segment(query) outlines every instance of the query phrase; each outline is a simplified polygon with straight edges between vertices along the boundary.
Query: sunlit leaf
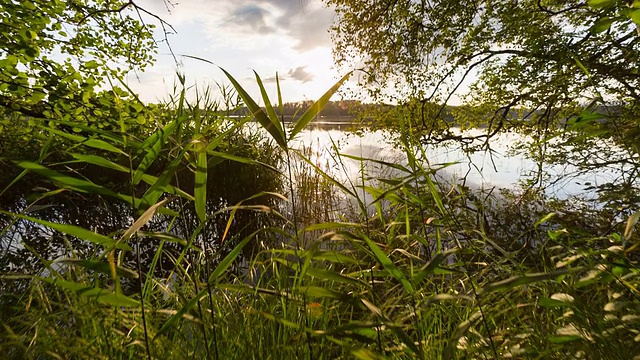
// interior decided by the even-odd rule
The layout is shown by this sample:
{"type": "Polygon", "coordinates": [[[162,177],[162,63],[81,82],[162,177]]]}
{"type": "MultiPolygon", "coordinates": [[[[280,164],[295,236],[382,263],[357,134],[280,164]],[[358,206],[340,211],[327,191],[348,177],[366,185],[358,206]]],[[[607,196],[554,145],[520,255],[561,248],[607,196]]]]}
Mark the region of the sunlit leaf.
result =
{"type": "Polygon", "coordinates": [[[252,114],[261,125],[271,136],[282,149],[287,149],[287,145],[282,128],[278,119],[270,119],[265,112],[264,112],[244,89],[228,72],[221,68],[227,77],[231,82],[249,110],[250,110],[252,114]]]}
{"type": "Polygon", "coordinates": [[[333,95],[347,79],[351,76],[351,71],[344,76],[327,91],[322,97],[312,104],[298,120],[291,131],[290,136],[292,138],[296,136],[301,131],[305,128],[307,124],[313,120],[327,104],[333,95]]]}

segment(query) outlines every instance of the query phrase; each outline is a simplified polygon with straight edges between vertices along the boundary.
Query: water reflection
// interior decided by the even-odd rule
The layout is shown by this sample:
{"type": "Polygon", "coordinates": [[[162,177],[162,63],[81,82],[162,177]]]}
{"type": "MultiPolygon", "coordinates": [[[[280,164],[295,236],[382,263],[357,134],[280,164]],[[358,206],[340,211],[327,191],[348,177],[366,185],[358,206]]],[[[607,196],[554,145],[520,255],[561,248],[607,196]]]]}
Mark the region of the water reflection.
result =
{"type": "MultiPolygon", "coordinates": [[[[605,168],[597,171],[581,172],[576,166],[543,164],[513,152],[514,146],[527,140],[517,133],[504,133],[491,140],[491,151],[463,152],[458,143],[450,142],[427,146],[422,149],[416,148],[412,150],[417,155],[423,154],[422,162],[425,168],[439,168],[446,164],[437,174],[439,179],[449,184],[462,184],[477,189],[502,188],[513,189],[524,183],[530,178],[540,178],[537,186],[544,190],[546,195],[564,199],[577,196],[593,198],[594,193],[585,193],[585,187],[594,187],[613,182],[620,174],[620,169],[605,168]]],[[[364,164],[352,158],[337,158],[336,153],[408,166],[406,153],[398,147],[392,133],[385,131],[365,131],[361,136],[330,126],[319,125],[301,133],[294,141],[294,148],[311,147],[315,161],[333,170],[332,175],[344,181],[357,183],[364,169],[365,178],[393,177],[401,174],[395,169],[369,161],[364,164]]],[[[469,135],[476,135],[482,130],[468,131],[469,135]]]]}

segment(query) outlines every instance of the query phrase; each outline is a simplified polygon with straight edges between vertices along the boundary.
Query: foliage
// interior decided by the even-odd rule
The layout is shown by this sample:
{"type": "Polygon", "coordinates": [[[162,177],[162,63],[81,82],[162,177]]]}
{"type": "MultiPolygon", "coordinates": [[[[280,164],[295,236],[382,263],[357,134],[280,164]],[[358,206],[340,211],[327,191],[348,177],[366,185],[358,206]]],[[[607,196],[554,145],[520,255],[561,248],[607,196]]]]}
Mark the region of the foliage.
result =
{"type": "MultiPolygon", "coordinates": [[[[365,74],[362,78],[373,98],[394,101],[401,105],[395,108],[379,108],[372,114],[386,124],[396,127],[401,117],[408,113],[415,129],[421,130],[421,141],[427,145],[455,141],[468,150],[492,150],[490,138],[502,132],[516,131],[526,135],[530,140],[513,149],[543,165],[571,166],[576,169],[566,176],[574,176],[595,169],[614,174],[611,181],[586,190],[597,190],[603,199],[613,199],[623,208],[634,207],[640,156],[638,145],[640,100],[637,60],[640,56],[640,2],[618,0],[594,1],[476,1],[469,3],[444,0],[435,1],[387,0],[372,2],[353,0],[327,0],[328,4],[335,7],[338,16],[333,28],[335,60],[344,66],[361,66],[365,74]],[[472,135],[457,132],[469,128],[481,128],[484,134],[472,135]],[[450,105],[461,101],[463,105],[453,109],[450,105]],[[483,146],[467,146],[475,141],[483,146]]],[[[530,186],[544,186],[540,171],[529,179],[530,186]]]]}
{"type": "Polygon", "coordinates": [[[0,16],[0,108],[2,115],[0,122],[0,132],[11,127],[9,115],[16,112],[24,116],[95,124],[101,128],[108,126],[119,130],[122,121],[145,121],[143,105],[133,97],[133,101],[125,101],[132,94],[115,86],[111,91],[102,91],[108,80],[114,86],[129,70],[142,70],[154,61],[155,45],[152,35],[153,26],[143,22],[143,15],[147,12],[132,1],[47,1],[39,0],[19,1],[3,0],[0,16]]]}
{"type": "MultiPolygon", "coordinates": [[[[341,79],[287,128],[279,86],[277,103],[274,107],[256,73],[264,109],[229,73],[225,73],[251,114],[245,117],[232,116],[242,104],[212,99],[209,92],[189,103],[184,86],[165,104],[137,108],[135,96],[117,88],[70,106],[63,96],[29,100],[31,91],[9,86],[1,92],[16,105],[5,105],[5,138],[15,145],[2,152],[3,169],[0,217],[0,352],[12,358],[216,358],[358,358],[634,358],[640,354],[639,234],[635,231],[640,214],[632,196],[608,198],[614,206],[601,208],[548,199],[528,186],[523,194],[507,191],[499,195],[437,181],[448,164],[429,166],[429,153],[413,120],[431,118],[438,127],[450,126],[441,105],[416,98],[390,110],[406,160],[400,164],[342,154],[334,143],[335,161],[356,161],[362,170],[359,179],[341,180],[315,159],[316,154],[296,147],[294,140],[318,114],[349,75],[341,79]],[[389,169],[388,176],[366,173],[370,165],[389,169]],[[95,112],[102,98],[105,112],[95,112]]],[[[615,46],[637,46],[614,39],[637,16],[613,0],[564,5],[557,2],[486,2],[475,4],[374,1],[358,19],[343,19],[345,25],[386,15],[419,27],[421,16],[408,16],[416,8],[445,25],[434,37],[447,50],[438,56],[461,56],[483,41],[494,46],[497,34],[541,52],[561,48],[562,16],[579,25],[579,13],[600,22],[596,31],[577,28],[587,47],[600,36],[615,46]],[[527,9],[532,23],[549,29],[519,29],[527,9]]],[[[532,146],[547,150],[535,153],[541,164],[564,159],[550,151],[564,141],[581,157],[590,145],[612,136],[609,125],[621,125],[620,145],[631,165],[626,196],[637,183],[633,141],[624,142],[633,128],[628,116],[636,108],[625,104],[605,119],[594,115],[595,105],[575,119],[569,115],[582,106],[568,95],[594,87],[577,76],[576,88],[566,87],[567,98],[543,98],[559,89],[563,74],[552,74],[548,94],[532,75],[537,94],[521,101],[541,100],[547,108],[530,125],[519,123],[519,131],[532,136],[532,146]],[[566,116],[569,132],[546,132],[544,125],[566,116]]],[[[624,68],[615,58],[581,60],[582,52],[563,66],[553,57],[526,66],[515,53],[485,65],[486,74],[501,68],[510,82],[509,63],[524,72],[548,66],[586,75],[603,60],[624,68]]],[[[92,11],[103,2],[76,3],[69,9],[50,13],[81,27],[87,19],[116,19],[126,8],[141,9],[129,1],[106,12],[92,11]]],[[[480,106],[450,108],[455,120],[491,113],[513,89],[492,84],[480,106]]],[[[411,54],[413,39],[392,26],[380,27],[404,42],[391,47],[391,55],[411,54]]],[[[620,95],[624,86],[594,74],[612,97],[620,95]]],[[[15,68],[34,78],[24,83],[35,87],[44,76],[33,72],[26,61],[15,68]]],[[[426,71],[414,79],[438,80],[426,71]]],[[[85,29],[89,41],[98,23],[85,29]]],[[[472,58],[449,66],[470,66],[472,58]]],[[[104,71],[93,76],[118,77],[104,71]]],[[[14,13],[22,8],[8,2],[14,13]]],[[[500,110],[508,114],[515,103],[500,110]]],[[[89,72],[73,77],[80,82],[89,72]]]]}

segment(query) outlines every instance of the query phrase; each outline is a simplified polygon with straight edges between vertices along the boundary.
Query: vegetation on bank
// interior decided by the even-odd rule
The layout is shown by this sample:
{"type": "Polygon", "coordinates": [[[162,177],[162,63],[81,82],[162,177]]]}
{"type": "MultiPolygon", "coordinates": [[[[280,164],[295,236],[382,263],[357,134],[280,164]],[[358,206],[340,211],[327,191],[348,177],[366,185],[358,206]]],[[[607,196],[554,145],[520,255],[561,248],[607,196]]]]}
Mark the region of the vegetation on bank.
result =
{"type": "MultiPolygon", "coordinates": [[[[397,130],[397,144],[408,160],[399,164],[341,154],[335,145],[336,162],[356,160],[361,166],[361,178],[341,181],[312,159],[311,149],[294,149],[291,142],[317,116],[348,75],[286,126],[281,119],[285,109],[279,89],[276,105],[260,108],[257,103],[272,104],[258,76],[260,102],[225,72],[242,103],[206,94],[188,102],[184,82],[164,104],[145,105],[118,80],[127,69],[113,71],[103,61],[109,54],[134,67],[151,63],[154,49],[149,26],[129,15],[146,12],[134,2],[79,1],[35,1],[8,4],[0,10],[4,43],[0,51],[0,147],[0,353],[10,358],[61,359],[307,358],[311,359],[452,358],[637,358],[640,354],[639,242],[638,155],[635,93],[624,94],[624,85],[638,80],[620,72],[630,54],[611,60],[610,81],[599,82],[612,94],[622,94],[624,106],[614,113],[598,113],[600,99],[591,105],[580,102],[605,75],[592,40],[636,54],[638,39],[617,36],[635,29],[637,6],[624,1],[554,2],[485,2],[476,8],[448,1],[435,1],[432,8],[416,8],[425,2],[376,2],[391,14],[389,29],[414,29],[407,19],[451,20],[431,45],[452,47],[447,56],[471,55],[477,41],[496,42],[495,36],[522,36],[523,45],[534,46],[534,39],[565,30],[547,19],[566,15],[571,24],[586,20],[592,34],[584,39],[585,52],[574,52],[574,63],[562,69],[587,73],[587,79],[564,74],[546,89],[529,76],[524,77],[537,93],[526,91],[526,101],[543,100],[543,112],[531,112],[532,121],[511,124],[500,102],[516,91],[493,83],[478,107],[455,109],[457,119],[486,119],[483,136],[456,135],[440,117],[445,102],[412,98],[384,113],[397,130]],[[493,134],[514,129],[532,139],[520,148],[540,163],[540,171],[522,188],[496,193],[435,181],[448,164],[430,164],[428,145],[444,141],[490,149],[493,134]],[[589,189],[600,193],[599,205],[547,198],[540,186],[546,165],[573,162],[581,172],[621,164],[612,182],[589,189]],[[573,101],[546,102],[577,78],[573,101]],[[385,178],[366,173],[367,162],[393,169],[393,177],[385,178]],[[59,63],[46,56],[55,50],[87,61],[59,63]],[[521,15],[528,11],[534,24],[552,24],[544,30],[524,27],[521,15]],[[510,26],[481,28],[493,17],[510,26]],[[251,112],[244,117],[228,116],[244,105],[251,112]],[[262,129],[254,132],[246,123],[256,120],[262,129]],[[477,118],[475,112],[496,114],[496,118],[477,118]],[[476,37],[453,36],[465,28],[476,37]],[[478,16],[479,25],[462,21],[478,16]]],[[[358,1],[335,1],[346,31],[368,17],[347,17],[349,9],[358,12],[358,1]]],[[[371,63],[382,66],[394,61],[411,81],[419,79],[406,56],[371,63]]],[[[419,37],[397,49],[399,55],[428,38],[419,37]]],[[[536,61],[530,66],[515,67],[525,74],[546,64],[536,61]]],[[[536,52],[522,53],[538,59],[549,49],[539,44],[536,52]]],[[[365,37],[362,43],[374,52],[379,44],[365,37]]],[[[497,62],[486,69],[493,75],[502,66],[497,62]]]]}

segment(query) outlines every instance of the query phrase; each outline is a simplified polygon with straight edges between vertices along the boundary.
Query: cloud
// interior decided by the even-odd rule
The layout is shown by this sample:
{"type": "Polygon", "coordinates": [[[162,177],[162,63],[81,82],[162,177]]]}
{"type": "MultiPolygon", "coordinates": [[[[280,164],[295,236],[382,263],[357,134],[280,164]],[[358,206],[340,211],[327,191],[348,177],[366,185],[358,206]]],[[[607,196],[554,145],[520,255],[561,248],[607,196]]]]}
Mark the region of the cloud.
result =
{"type": "Polygon", "coordinates": [[[305,70],[306,66],[301,66],[294,69],[289,70],[288,75],[290,78],[300,82],[305,83],[313,80],[314,78],[313,74],[310,73],[305,70]]]}
{"type": "MultiPolygon", "coordinates": [[[[314,75],[305,70],[308,66],[300,66],[295,68],[290,69],[285,75],[281,74],[278,75],[278,80],[281,82],[288,80],[298,81],[304,83],[306,83],[314,80],[314,75]]],[[[264,83],[276,83],[276,75],[260,79],[264,83]]],[[[253,80],[253,78],[246,78],[246,80],[253,80]]]]}
{"type": "Polygon", "coordinates": [[[218,41],[222,38],[233,38],[240,42],[243,36],[265,36],[272,35],[285,37],[290,43],[290,48],[297,52],[305,52],[320,47],[328,47],[332,44],[328,31],[335,16],[334,9],[325,7],[321,1],[313,0],[216,0],[214,6],[211,0],[191,0],[168,7],[162,0],[140,0],[141,5],[158,14],[174,25],[178,25],[182,28],[187,25],[199,24],[210,40],[218,41]]]}
{"type": "Polygon", "coordinates": [[[228,21],[230,24],[239,25],[240,28],[244,28],[249,32],[253,33],[257,32],[261,34],[274,32],[277,30],[266,24],[270,12],[257,5],[250,4],[233,9],[228,21]]]}

